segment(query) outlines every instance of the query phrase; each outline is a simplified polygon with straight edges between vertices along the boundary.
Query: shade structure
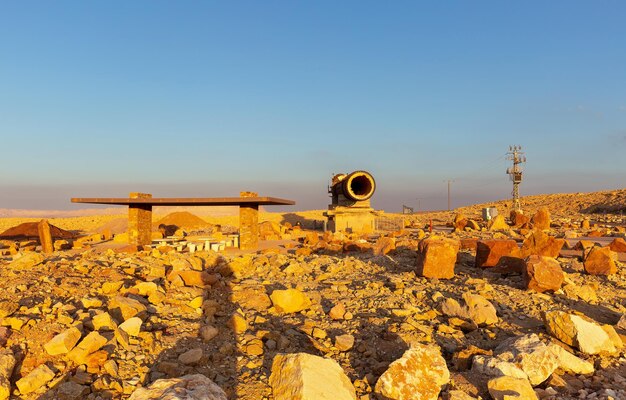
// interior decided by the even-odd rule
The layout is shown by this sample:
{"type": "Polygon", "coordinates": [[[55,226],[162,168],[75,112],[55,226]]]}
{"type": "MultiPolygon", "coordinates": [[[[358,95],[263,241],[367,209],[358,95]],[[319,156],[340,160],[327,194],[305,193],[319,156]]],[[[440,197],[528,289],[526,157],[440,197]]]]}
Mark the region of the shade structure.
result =
{"type": "MultiPolygon", "coordinates": [[[[8,229],[0,234],[0,239],[7,239],[11,240],[22,239],[37,238],[39,237],[38,222],[26,222],[8,229]]],[[[59,239],[72,239],[76,236],[71,232],[64,230],[53,225],[50,225],[51,237],[59,239]]]]}

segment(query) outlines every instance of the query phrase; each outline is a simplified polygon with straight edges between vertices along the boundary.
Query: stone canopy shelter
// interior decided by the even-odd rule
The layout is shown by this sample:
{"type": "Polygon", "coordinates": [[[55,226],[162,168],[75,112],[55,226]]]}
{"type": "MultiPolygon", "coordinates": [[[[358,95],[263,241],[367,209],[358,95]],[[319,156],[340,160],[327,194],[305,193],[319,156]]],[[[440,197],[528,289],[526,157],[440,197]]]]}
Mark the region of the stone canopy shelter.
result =
{"type": "Polygon", "coordinates": [[[129,242],[134,245],[142,246],[151,244],[152,218],[152,207],[157,206],[238,206],[240,215],[239,230],[240,234],[239,243],[242,250],[257,249],[259,240],[258,229],[258,210],[260,205],[295,205],[295,201],[271,197],[259,197],[257,193],[247,192],[241,192],[241,197],[201,198],[153,198],[151,194],[133,192],[126,198],[72,198],[71,203],[82,203],[116,205],[127,205],[129,212],[129,242]]]}

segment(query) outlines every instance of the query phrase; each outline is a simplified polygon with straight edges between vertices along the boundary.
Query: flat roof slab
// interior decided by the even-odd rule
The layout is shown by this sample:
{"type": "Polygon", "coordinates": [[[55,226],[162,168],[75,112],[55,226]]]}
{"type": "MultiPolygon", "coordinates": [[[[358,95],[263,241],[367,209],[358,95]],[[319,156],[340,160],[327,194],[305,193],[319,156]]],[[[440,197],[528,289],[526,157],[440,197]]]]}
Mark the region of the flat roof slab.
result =
{"type": "Polygon", "coordinates": [[[251,205],[295,205],[295,201],[272,197],[219,197],[217,198],[72,198],[70,202],[75,203],[106,204],[111,205],[124,205],[128,206],[133,205],[170,206],[228,206],[251,205]]]}

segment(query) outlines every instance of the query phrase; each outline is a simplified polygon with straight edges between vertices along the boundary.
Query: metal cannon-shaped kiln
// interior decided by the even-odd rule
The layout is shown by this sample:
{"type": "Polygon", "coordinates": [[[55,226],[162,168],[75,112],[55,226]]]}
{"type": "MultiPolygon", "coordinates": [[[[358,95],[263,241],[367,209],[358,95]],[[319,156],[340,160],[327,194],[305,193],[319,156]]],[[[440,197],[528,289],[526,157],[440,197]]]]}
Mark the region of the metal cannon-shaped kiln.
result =
{"type": "Polygon", "coordinates": [[[374,194],[376,187],[376,183],[372,175],[366,171],[356,171],[348,174],[335,174],[332,178],[331,184],[328,189],[332,199],[329,209],[325,214],[328,219],[327,228],[332,231],[363,232],[370,232],[374,230],[374,223],[376,215],[370,204],[370,199],[374,194]]]}

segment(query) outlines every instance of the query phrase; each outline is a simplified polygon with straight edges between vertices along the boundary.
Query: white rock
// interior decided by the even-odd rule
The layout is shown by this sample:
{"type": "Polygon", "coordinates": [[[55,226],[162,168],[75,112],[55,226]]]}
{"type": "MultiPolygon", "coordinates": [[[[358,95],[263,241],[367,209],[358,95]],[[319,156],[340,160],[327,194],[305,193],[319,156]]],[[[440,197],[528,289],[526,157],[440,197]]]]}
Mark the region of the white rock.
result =
{"type": "Polygon", "coordinates": [[[559,363],[559,367],[563,369],[565,372],[569,372],[575,374],[590,374],[594,372],[594,367],[592,363],[583,360],[557,345],[552,344],[548,346],[551,348],[551,349],[557,356],[559,363]]]}
{"type": "Polygon", "coordinates": [[[375,385],[375,393],[388,400],[407,400],[412,399],[437,400],[442,387],[449,382],[450,375],[445,361],[438,346],[434,345],[415,344],[398,359],[391,363],[388,368],[381,376],[375,385]]]}
{"type": "Polygon", "coordinates": [[[513,362],[526,373],[531,384],[534,386],[538,385],[550,377],[550,375],[559,367],[559,359],[556,353],[542,342],[536,334],[529,334],[512,338],[507,340],[502,343],[495,349],[495,353],[499,359],[503,359],[513,362]]]}
{"type": "Polygon", "coordinates": [[[154,382],[146,388],[139,388],[130,396],[129,400],[227,400],[227,397],[223,390],[208,378],[203,375],[196,374],[194,375],[186,375],[182,377],[170,379],[161,379],[154,382]]]}
{"type": "Polygon", "coordinates": [[[472,371],[485,375],[494,377],[507,376],[524,379],[528,379],[527,374],[520,368],[513,363],[489,356],[475,355],[472,360],[472,371]]]}

